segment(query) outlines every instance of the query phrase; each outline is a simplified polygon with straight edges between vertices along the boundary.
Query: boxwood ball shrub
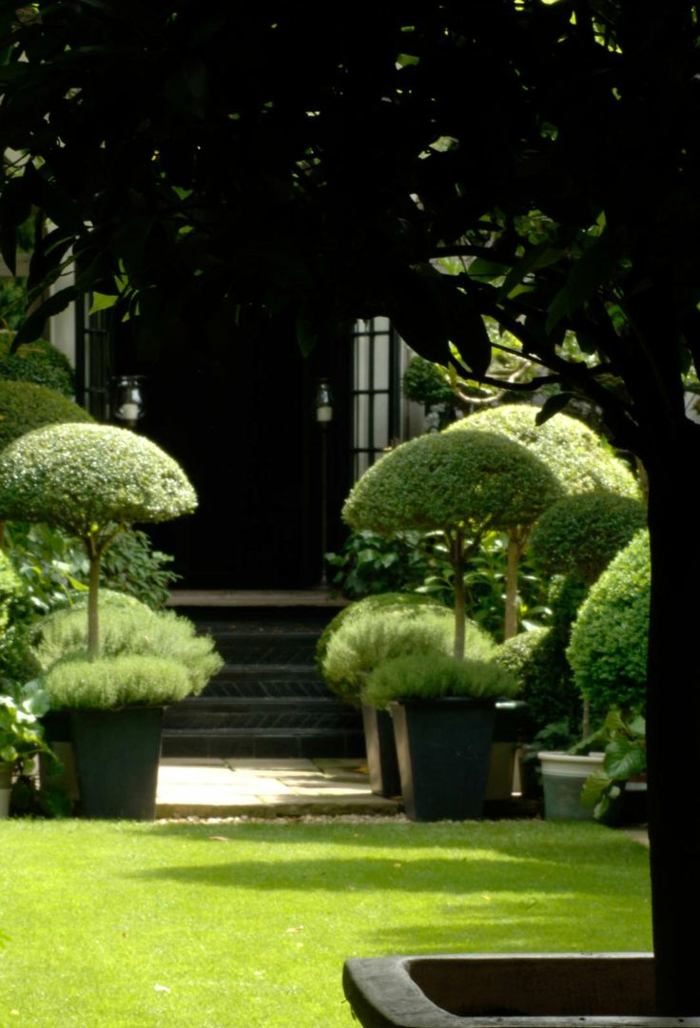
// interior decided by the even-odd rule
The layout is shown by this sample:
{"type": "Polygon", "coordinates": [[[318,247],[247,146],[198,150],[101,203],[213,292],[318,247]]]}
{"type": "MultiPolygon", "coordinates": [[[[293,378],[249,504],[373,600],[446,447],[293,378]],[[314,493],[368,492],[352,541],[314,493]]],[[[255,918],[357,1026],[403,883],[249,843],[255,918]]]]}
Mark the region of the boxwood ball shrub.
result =
{"type": "Polygon", "coordinates": [[[59,423],[93,423],[93,419],[89,413],[77,404],[54,390],[45,386],[21,381],[0,381],[0,451],[11,442],[30,431],[47,425],[59,423]]]}
{"type": "Polygon", "coordinates": [[[74,392],[74,371],[67,357],[49,342],[41,339],[20,345],[15,352],[11,354],[11,349],[14,333],[3,331],[0,335],[0,379],[12,381],[22,381],[44,386],[56,391],[66,397],[71,397],[74,392]]]}
{"type": "Polygon", "coordinates": [[[602,718],[613,707],[644,713],[650,592],[651,580],[648,531],[638,533],[627,547],[616,556],[591,589],[573,625],[567,655],[573,671],[576,686],[590,702],[592,711],[602,718]]]}
{"type": "Polygon", "coordinates": [[[355,485],[343,507],[343,517],[353,530],[367,529],[390,537],[406,530],[443,533],[454,574],[455,602],[454,656],[463,657],[465,606],[464,575],[466,562],[478,549],[481,538],[486,532],[532,523],[543,510],[563,494],[552,472],[524,447],[503,435],[462,430],[421,436],[397,447],[370,467],[355,485]]]}
{"type": "Polygon", "coordinates": [[[589,584],[595,582],[616,554],[628,544],[636,533],[646,526],[647,514],[645,504],[634,498],[600,490],[593,492],[569,496],[559,501],[542,514],[534,526],[530,541],[530,548],[537,563],[547,575],[576,575],[589,584]]]}
{"type": "Polygon", "coordinates": [[[509,698],[517,694],[518,685],[514,676],[496,663],[471,658],[459,659],[447,654],[413,654],[394,658],[379,665],[369,676],[365,691],[366,701],[379,709],[386,708],[391,702],[404,699],[434,699],[446,697],[469,697],[487,699],[509,698]]]}
{"type": "Polygon", "coordinates": [[[181,467],[152,442],[126,429],[90,424],[60,424],[36,430],[20,437],[0,453],[0,519],[44,522],[69,532],[84,544],[90,563],[89,581],[90,601],[88,606],[90,654],[96,656],[99,649],[97,600],[102,553],[121,529],[136,522],[164,521],[194,510],[197,502],[195,491],[181,467]]]}
{"type": "MultiPolygon", "coordinates": [[[[422,654],[432,656],[442,653],[449,654],[452,648],[454,633],[454,613],[448,608],[427,604],[407,604],[402,606],[372,605],[365,600],[357,603],[364,608],[348,615],[329,639],[321,666],[321,673],[328,687],[345,701],[357,706],[364,700],[363,693],[369,673],[386,661],[399,656],[422,654]]],[[[481,629],[472,623],[467,623],[465,631],[469,652],[480,659],[489,660],[495,649],[494,641],[481,629]]]]}

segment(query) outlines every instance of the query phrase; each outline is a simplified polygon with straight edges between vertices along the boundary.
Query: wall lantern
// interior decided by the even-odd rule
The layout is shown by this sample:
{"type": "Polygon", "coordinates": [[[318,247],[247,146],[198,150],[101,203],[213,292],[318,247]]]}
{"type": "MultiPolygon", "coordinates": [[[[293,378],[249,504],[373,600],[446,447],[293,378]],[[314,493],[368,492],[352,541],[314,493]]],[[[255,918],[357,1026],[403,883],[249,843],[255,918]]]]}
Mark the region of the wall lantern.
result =
{"type": "Polygon", "coordinates": [[[138,422],[143,419],[145,412],[143,397],[143,384],[145,375],[127,375],[117,379],[114,386],[114,417],[125,427],[132,429],[136,428],[138,422]]]}

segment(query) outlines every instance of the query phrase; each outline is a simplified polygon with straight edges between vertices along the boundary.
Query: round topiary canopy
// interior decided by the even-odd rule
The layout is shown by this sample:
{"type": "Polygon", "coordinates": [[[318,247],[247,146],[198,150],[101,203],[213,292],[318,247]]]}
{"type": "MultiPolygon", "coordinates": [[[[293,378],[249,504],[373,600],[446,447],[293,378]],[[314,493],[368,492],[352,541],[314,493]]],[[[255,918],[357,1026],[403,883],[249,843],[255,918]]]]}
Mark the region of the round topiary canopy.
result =
{"type": "Polygon", "coordinates": [[[593,711],[602,718],[612,706],[643,712],[646,698],[647,656],[651,575],[648,530],[638,533],[623,551],[618,553],[591,589],[580,609],[572,628],[567,657],[574,673],[574,681],[581,694],[589,700],[593,711]]]}
{"type": "Polygon", "coordinates": [[[65,397],[71,397],[74,392],[74,371],[67,357],[48,341],[41,339],[21,344],[14,353],[10,352],[15,333],[6,330],[0,332],[0,379],[6,380],[30,382],[42,385],[57,391],[65,397]]]}
{"type": "Polygon", "coordinates": [[[28,432],[47,425],[61,423],[93,423],[93,418],[84,408],[52,389],[45,386],[23,381],[0,381],[0,451],[16,439],[28,432]]]}
{"type": "Polygon", "coordinates": [[[176,462],[151,441],[126,429],[94,424],[61,424],[38,429],[17,439],[0,454],[0,518],[7,520],[41,521],[62,528],[81,539],[94,538],[123,524],[164,521],[194,510],[197,504],[196,494],[186,475],[176,462]]]}
{"type": "Polygon", "coordinates": [[[531,523],[549,505],[563,494],[553,473],[526,448],[505,436],[490,432],[463,431],[424,435],[399,446],[368,469],[352,490],[343,508],[343,519],[354,529],[369,529],[380,534],[391,535],[411,529],[422,531],[459,531],[473,537],[484,531],[531,523]]]}
{"type": "Polygon", "coordinates": [[[535,424],[539,408],[525,404],[507,404],[473,414],[449,426],[447,432],[477,431],[502,433],[525,446],[556,475],[565,493],[571,494],[603,489],[622,495],[639,498],[640,490],[634,476],[626,464],[615,456],[606,442],[578,419],[559,412],[541,425],[535,424]]]}
{"type": "Polygon", "coordinates": [[[628,544],[636,533],[647,525],[647,509],[640,500],[602,490],[566,496],[543,513],[536,523],[530,541],[530,548],[537,562],[546,574],[573,574],[588,584],[595,582],[616,554],[628,544]]]}

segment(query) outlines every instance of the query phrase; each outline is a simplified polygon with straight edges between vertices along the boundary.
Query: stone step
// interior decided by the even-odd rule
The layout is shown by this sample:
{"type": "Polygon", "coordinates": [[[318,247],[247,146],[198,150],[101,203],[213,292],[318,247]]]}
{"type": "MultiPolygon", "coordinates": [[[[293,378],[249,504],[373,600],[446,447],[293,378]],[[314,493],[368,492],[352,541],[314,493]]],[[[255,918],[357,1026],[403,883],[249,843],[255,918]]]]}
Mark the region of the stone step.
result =
{"type": "Polygon", "coordinates": [[[292,759],[343,758],[364,759],[364,737],[361,731],[353,732],[336,729],[296,729],[292,731],[268,728],[260,731],[245,729],[223,729],[206,732],[198,731],[163,731],[162,752],[163,757],[285,758],[292,759]]]}
{"type": "Polygon", "coordinates": [[[251,728],[257,730],[280,728],[320,729],[327,728],[332,730],[346,728],[355,729],[359,724],[359,716],[357,711],[330,698],[311,699],[307,698],[263,701],[244,698],[218,698],[205,703],[193,699],[170,707],[166,713],[164,727],[167,731],[184,729],[208,731],[221,728],[251,728]]]}
{"type": "Polygon", "coordinates": [[[200,610],[191,613],[201,634],[210,634],[226,664],[199,697],[192,697],[170,707],[166,713],[163,738],[163,753],[169,756],[256,757],[363,757],[364,747],[360,713],[343,704],[329,692],[315,668],[315,650],[320,633],[335,612],[268,613],[267,617],[255,616],[213,616],[217,613],[200,610]]]}
{"type": "Polygon", "coordinates": [[[227,664],[207,686],[201,696],[202,700],[222,696],[258,696],[262,698],[296,696],[328,697],[330,693],[315,669],[307,667],[276,665],[257,666],[227,664]]]}

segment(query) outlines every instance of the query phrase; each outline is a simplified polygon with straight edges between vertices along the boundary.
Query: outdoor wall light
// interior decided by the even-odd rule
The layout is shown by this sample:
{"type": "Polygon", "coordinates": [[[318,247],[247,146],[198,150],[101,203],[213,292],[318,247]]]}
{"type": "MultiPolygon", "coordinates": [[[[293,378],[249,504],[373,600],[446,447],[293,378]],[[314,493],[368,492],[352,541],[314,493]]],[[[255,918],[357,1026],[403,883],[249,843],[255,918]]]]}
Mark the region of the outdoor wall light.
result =
{"type": "Polygon", "coordinates": [[[114,386],[115,418],[127,428],[135,428],[138,422],[143,419],[145,412],[142,393],[144,376],[140,375],[128,375],[118,378],[114,386]]]}
{"type": "Polygon", "coordinates": [[[328,379],[323,378],[318,381],[315,400],[316,421],[320,423],[327,423],[333,420],[333,401],[331,389],[328,379]]]}

